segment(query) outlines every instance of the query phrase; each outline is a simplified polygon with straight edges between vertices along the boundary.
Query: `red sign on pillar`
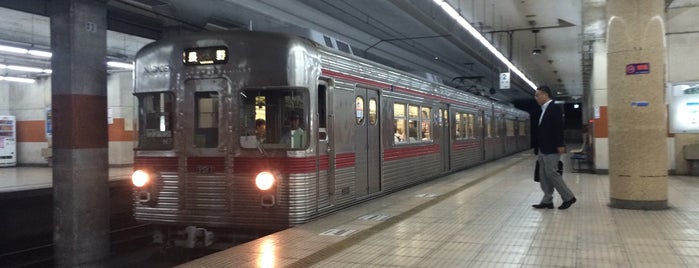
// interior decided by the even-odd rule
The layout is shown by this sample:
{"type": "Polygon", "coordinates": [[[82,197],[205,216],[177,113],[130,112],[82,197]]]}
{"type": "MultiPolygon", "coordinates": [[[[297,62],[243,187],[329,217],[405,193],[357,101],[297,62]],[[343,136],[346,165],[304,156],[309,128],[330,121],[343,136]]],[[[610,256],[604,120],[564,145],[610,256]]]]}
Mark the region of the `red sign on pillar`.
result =
{"type": "Polygon", "coordinates": [[[626,74],[628,75],[643,74],[648,74],[650,71],[650,67],[649,63],[632,63],[634,64],[630,64],[626,65],[626,74]]]}

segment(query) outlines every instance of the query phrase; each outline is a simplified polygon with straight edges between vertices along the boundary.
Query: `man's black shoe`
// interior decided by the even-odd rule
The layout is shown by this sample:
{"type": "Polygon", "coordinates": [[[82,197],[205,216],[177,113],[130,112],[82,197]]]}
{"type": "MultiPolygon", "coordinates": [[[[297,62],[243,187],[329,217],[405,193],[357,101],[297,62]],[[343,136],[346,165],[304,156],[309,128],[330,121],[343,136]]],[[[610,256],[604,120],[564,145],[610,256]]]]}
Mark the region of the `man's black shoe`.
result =
{"type": "Polygon", "coordinates": [[[543,203],[538,203],[540,204],[535,204],[531,206],[537,209],[545,209],[543,208],[553,209],[553,203],[547,203],[549,204],[543,203]]]}
{"type": "Polygon", "coordinates": [[[561,210],[569,208],[571,205],[577,201],[575,197],[572,198],[572,199],[568,201],[564,201],[561,206],[558,207],[558,209],[562,209],[561,210]]]}

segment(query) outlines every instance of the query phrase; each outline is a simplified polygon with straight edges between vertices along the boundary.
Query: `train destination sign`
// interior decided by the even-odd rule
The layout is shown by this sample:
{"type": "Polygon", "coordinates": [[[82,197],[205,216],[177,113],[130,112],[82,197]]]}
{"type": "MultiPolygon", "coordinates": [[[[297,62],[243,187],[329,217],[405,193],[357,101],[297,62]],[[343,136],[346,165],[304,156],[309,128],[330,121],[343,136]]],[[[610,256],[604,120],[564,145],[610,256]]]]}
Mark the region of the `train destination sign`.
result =
{"type": "Polygon", "coordinates": [[[630,64],[626,65],[626,74],[628,75],[643,74],[648,74],[650,71],[650,64],[648,63],[632,63],[634,64],[630,64]]]}
{"type": "Polygon", "coordinates": [[[183,55],[183,63],[186,65],[201,65],[222,64],[227,63],[228,59],[228,51],[227,47],[221,46],[214,47],[210,47],[188,48],[184,50],[183,55]]]}

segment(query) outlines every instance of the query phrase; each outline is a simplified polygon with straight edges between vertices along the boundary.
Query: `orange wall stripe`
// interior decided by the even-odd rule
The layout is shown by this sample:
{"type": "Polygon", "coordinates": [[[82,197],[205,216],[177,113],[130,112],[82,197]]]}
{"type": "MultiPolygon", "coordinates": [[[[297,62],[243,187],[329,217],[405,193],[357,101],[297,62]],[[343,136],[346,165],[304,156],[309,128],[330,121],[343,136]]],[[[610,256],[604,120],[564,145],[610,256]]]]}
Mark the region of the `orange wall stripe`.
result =
{"type": "Polygon", "coordinates": [[[600,116],[599,118],[594,120],[594,137],[597,138],[608,138],[608,121],[607,106],[600,106],[600,116]]]}
{"type": "MultiPolygon", "coordinates": [[[[45,120],[25,120],[23,121],[17,121],[17,142],[47,142],[45,135],[45,120]]],[[[108,125],[108,131],[109,141],[135,141],[134,131],[128,131],[124,130],[125,120],[122,118],[114,118],[113,124],[108,125]]]]}
{"type": "Polygon", "coordinates": [[[134,131],[126,131],[124,125],[125,127],[125,120],[122,118],[114,118],[113,123],[108,125],[108,133],[109,141],[134,141],[134,131]]]}
{"type": "MultiPolygon", "coordinates": [[[[594,120],[594,138],[608,138],[608,121],[607,106],[600,106],[600,118],[594,120]]],[[[674,137],[675,135],[670,132],[669,119],[667,122],[667,137],[674,137]]],[[[668,110],[666,114],[669,114],[669,107],[667,107],[668,110]]]]}
{"type": "Polygon", "coordinates": [[[47,142],[45,135],[45,120],[28,120],[26,121],[16,121],[17,129],[17,142],[47,142]]]}

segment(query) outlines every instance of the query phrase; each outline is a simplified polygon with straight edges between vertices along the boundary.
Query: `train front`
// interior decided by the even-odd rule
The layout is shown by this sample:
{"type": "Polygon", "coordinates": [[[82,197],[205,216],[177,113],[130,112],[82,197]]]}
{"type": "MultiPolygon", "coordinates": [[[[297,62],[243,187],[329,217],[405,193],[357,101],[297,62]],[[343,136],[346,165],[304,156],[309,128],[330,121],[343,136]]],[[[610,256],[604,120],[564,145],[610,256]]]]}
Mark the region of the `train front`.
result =
{"type": "Polygon", "coordinates": [[[219,33],[203,33],[162,40],[144,47],[136,56],[134,76],[134,94],[138,100],[138,144],[135,150],[133,181],[134,187],[134,213],[136,220],[155,224],[159,228],[154,240],[158,243],[173,243],[185,247],[208,246],[214,239],[215,230],[279,230],[289,226],[289,174],[300,170],[293,163],[303,163],[292,159],[308,159],[309,154],[314,151],[312,123],[314,92],[320,72],[319,57],[314,46],[308,41],[279,34],[240,31],[219,33]]]}

